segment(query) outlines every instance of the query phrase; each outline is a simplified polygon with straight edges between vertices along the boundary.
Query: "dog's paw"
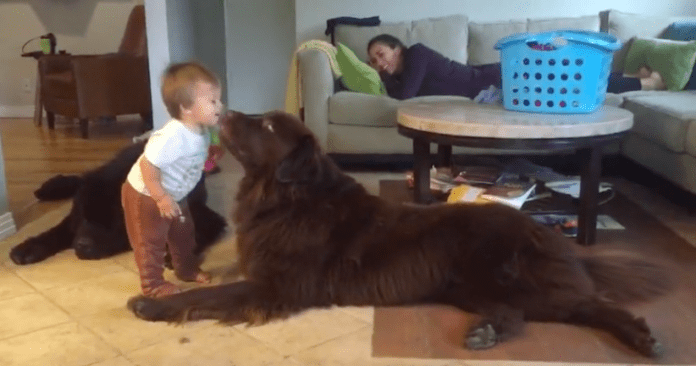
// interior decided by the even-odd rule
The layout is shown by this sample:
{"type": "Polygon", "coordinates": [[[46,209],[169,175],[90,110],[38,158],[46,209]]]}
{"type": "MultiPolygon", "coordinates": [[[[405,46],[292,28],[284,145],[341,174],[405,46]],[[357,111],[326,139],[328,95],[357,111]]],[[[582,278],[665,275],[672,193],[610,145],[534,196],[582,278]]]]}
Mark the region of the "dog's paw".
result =
{"type": "Polygon", "coordinates": [[[127,308],[134,313],[135,316],[141,319],[151,321],[167,321],[171,320],[171,308],[167,306],[166,302],[159,299],[150,298],[140,295],[141,296],[134,297],[128,300],[127,304],[127,308]]]}
{"type": "Polygon", "coordinates": [[[31,239],[26,242],[15,247],[11,250],[9,255],[11,260],[18,265],[23,265],[35,263],[42,261],[50,256],[41,246],[35,245],[30,245],[33,243],[31,239]]]}
{"type": "Polygon", "coordinates": [[[652,346],[651,349],[650,354],[649,356],[653,358],[659,358],[663,356],[665,352],[665,348],[661,343],[656,341],[652,346]]]}
{"type": "Polygon", "coordinates": [[[653,338],[649,327],[643,317],[639,317],[635,319],[634,325],[638,328],[637,329],[633,344],[636,350],[647,357],[655,358],[659,358],[664,354],[665,350],[664,346],[653,338]]]}
{"type": "Polygon", "coordinates": [[[635,347],[637,351],[644,355],[648,357],[654,358],[658,358],[662,357],[665,351],[665,347],[661,343],[656,341],[653,337],[649,336],[644,338],[636,340],[635,347]]]}
{"type": "Polygon", "coordinates": [[[497,336],[496,332],[491,324],[487,324],[471,330],[467,336],[466,342],[466,346],[470,349],[476,350],[485,349],[492,347],[497,343],[497,336]]]}

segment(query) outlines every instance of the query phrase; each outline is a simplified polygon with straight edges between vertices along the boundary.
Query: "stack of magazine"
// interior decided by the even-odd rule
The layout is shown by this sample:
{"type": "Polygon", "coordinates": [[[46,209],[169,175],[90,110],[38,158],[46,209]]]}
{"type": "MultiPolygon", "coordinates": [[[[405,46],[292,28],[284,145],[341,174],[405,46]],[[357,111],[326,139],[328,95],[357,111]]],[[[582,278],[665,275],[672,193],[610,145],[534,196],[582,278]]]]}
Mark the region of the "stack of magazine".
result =
{"type": "MultiPolygon", "coordinates": [[[[551,227],[567,236],[575,236],[577,232],[577,201],[579,197],[580,178],[576,176],[568,176],[558,173],[547,167],[537,165],[526,159],[516,159],[506,164],[465,166],[457,168],[431,168],[431,190],[447,197],[447,202],[452,203],[456,202],[485,203],[496,202],[510,206],[528,213],[535,220],[551,227]]],[[[623,226],[607,215],[598,215],[597,229],[623,229],[623,226]]],[[[613,197],[612,185],[606,183],[600,183],[600,204],[607,201],[613,197]]],[[[412,183],[412,173],[408,180],[412,183]]]]}
{"type": "Polygon", "coordinates": [[[476,202],[481,203],[492,202],[496,202],[520,209],[525,202],[535,190],[536,183],[527,179],[522,179],[516,174],[512,174],[500,171],[494,174],[492,172],[489,177],[485,181],[477,174],[473,180],[468,173],[468,170],[465,169],[453,180],[462,182],[452,189],[448,198],[448,202],[476,202]]]}

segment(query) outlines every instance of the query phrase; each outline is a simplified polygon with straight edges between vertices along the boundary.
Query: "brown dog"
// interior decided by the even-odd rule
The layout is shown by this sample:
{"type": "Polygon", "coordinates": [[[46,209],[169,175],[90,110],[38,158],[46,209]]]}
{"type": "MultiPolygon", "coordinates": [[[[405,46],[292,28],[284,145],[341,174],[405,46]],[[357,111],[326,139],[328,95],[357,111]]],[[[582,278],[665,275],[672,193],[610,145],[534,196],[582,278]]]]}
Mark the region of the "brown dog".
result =
{"type": "Polygon", "coordinates": [[[135,297],[127,305],[139,317],[146,320],[185,321],[200,319],[218,319],[225,322],[261,323],[288,316],[309,308],[336,305],[367,305],[384,306],[432,303],[448,304],[483,315],[485,319],[466,335],[466,346],[476,349],[487,348],[520,332],[525,320],[566,322],[603,329],[644,355],[656,357],[663,349],[652,336],[645,321],[616,306],[614,302],[649,298],[663,293],[671,281],[660,267],[629,253],[602,251],[598,246],[581,253],[579,247],[516,210],[502,205],[443,204],[427,206],[405,205],[388,202],[370,194],[352,178],[341,172],[328,156],[323,154],[310,130],[293,116],[276,111],[255,119],[239,113],[229,112],[222,120],[221,136],[224,144],[245,168],[245,177],[241,180],[235,217],[240,265],[246,277],[243,281],[192,290],[159,299],[135,297]]]}

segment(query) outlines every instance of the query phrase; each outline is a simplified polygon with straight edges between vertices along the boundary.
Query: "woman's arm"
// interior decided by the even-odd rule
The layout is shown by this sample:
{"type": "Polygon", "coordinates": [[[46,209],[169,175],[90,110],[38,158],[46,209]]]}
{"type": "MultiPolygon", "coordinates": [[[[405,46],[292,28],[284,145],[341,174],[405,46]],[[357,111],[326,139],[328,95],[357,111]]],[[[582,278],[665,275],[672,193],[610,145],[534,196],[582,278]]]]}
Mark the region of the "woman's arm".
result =
{"type": "Polygon", "coordinates": [[[432,51],[423,45],[417,44],[404,51],[404,60],[403,71],[399,76],[400,82],[393,77],[389,77],[383,78],[388,95],[396,99],[402,100],[414,97],[418,94],[423,82],[432,57],[430,55],[432,51]]]}

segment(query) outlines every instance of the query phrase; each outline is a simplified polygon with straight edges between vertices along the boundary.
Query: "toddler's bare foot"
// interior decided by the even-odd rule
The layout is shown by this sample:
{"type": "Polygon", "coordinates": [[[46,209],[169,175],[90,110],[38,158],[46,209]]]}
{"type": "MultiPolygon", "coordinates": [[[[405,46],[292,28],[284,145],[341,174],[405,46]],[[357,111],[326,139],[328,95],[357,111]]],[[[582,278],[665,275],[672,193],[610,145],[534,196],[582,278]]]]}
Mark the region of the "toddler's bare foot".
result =
{"type": "Polygon", "coordinates": [[[189,274],[186,276],[181,275],[178,273],[176,274],[179,279],[186,282],[195,282],[201,284],[207,284],[211,282],[211,275],[207,272],[205,272],[201,270],[196,270],[198,271],[194,274],[189,274]]]}
{"type": "Polygon", "coordinates": [[[163,284],[156,287],[147,289],[143,289],[143,293],[145,297],[157,298],[174,294],[180,293],[181,289],[177,286],[172,283],[168,282],[164,282],[163,284]]]}
{"type": "Polygon", "coordinates": [[[200,271],[196,276],[195,281],[200,284],[207,284],[211,283],[212,278],[209,272],[200,271]]]}

